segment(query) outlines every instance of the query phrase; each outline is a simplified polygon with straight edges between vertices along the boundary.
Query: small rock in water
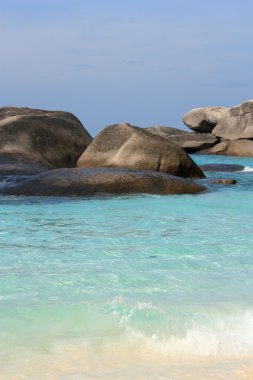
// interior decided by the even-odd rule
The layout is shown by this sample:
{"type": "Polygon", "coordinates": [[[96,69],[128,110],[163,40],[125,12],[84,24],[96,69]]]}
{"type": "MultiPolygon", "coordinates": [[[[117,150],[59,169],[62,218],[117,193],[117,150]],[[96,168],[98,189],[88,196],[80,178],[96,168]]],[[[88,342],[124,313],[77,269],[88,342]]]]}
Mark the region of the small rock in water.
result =
{"type": "Polygon", "coordinates": [[[215,184],[228,185],[233,185],[237,184],[237,181],[234,179],[216,179],[211,182],[215,184]]]}
{"type": "Polygon", "coordinates": [[[228,172],[243,171],[245,167],[246,166],[235,164],[204,164],[206,165],[201,165],[200,168],[205,172],[228,172]]]}

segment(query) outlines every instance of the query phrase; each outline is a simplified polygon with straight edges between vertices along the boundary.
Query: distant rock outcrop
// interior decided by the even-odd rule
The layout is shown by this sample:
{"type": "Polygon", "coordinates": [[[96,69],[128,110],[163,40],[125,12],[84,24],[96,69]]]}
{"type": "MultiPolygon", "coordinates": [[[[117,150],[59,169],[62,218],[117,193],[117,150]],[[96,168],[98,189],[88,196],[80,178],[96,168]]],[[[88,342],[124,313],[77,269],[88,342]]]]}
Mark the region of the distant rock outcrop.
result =
{"type": "Polygon", "coordinates": [[[203,173],[187,154],[176,144],[172,141],[149,132],[144,129],[133,126],[129,124],[116,124],[107,127],[98,134],[76,163],[78,167],[105,167],[124,168],[136,170],[154,170],[182,177],[204,177],[203,173]]]}
{"type": "Polygon", "coordinates": [[[221,118],[212,132],[214,136],[215,136],[229,140],[248,139],[253,139],[253,99],[237,106],[230,108],[222,118],[221,118]]]}
{"type": "Polygon", "coordinates": [[[210,133],[203,133],[189,132],[169,127],[156,126],[152,127],[146,128],[147,131],[165,138],[170,140],[174,142],[188,153],[193,153],[202,149],[205,149],[214,146],[219,140],[210,133]]]}
{"type": "Polygon", "coordinates": [[[202,133],[211,133],[214,128],[222,117],[226,114],[227,110],[227,108],[223,107],[205,107],[203,108],[199,108],[193,109],[184,115],[183,120],[183,121],[191,130],[202,133]]]}
{"type": "Polygon", "coordinates": [[[48,111],[26,108],[4,107],[0,109],[0,174],[8,172],[24,173],[28,172],[61,167],[73,167],[80,156],[90,143],[92,139],[81,123],[75,116],[70,113],[61,111],[48,111]]]}
{"type": "Polygon", "coordinates": [[[179,136],[177,135],[183,136],[189,132],[185,131],[175,128],[164,126],[157,125],[151,127],[145,128],[147,131],[165,138],[169,138],[172,136],[179,136]]]}
{"type": "Polygon", "coordinates": [[[196,153],[203,154],[216,154],[220,155],[239,156],[253,156],[253,140],[241,139],[240,140],[236,140],[230,141],[229,140],[221,142],[212,148],[204,150],[202,150],[196,153]]]}
{"type": "Polygon", "coordinates": [[[183,120],[185,124],[195,131],[199,131],[201,135],[208,131],[216,138],[216,141],[212,147],[201,147],[196,153],[209,154],[214,154],[246,156],[253,156],[253,100],[249,100],[239,105],[228,109],[220,107],[208,107],[191,110],[184,116],[183,120]]]}

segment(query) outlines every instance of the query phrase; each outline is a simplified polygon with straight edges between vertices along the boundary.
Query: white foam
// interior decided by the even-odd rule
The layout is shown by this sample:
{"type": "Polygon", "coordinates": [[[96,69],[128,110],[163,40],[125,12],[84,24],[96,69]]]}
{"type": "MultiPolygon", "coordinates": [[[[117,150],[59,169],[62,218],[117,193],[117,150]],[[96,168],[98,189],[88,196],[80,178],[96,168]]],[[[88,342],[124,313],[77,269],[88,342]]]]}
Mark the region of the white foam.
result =
{"type": "Polygon", "coordinates": [[[143,347],[154,353],[164,355],[194,355],[202,357],[222,357],[229,357],[233,356],[237,357],[248,354],[253,355],[253,312],[248,311],[245,315],[238,316],[237,318],[228,318],[217,320],[211,325],[196,326],[189,329],[182,337],[176,336],[164,337],[162,340],[154,334],[149,338],[141,333],[130,328],[128,329],[129,337],[132,342],[136,342],[143,347]]]}
{"type": "Polygon", "coordinates": [[[249,166],[245,166],[243,170],[239,172],[253,172],[253,168],[249,166]]]}
{"type": "Polygon", "coordinates": [[[189,315],[190,320],[187,322],[188,326],[183,322],[178,324],[175,335],[171,335],[170,323],[173,323],[173,319],[167,319],[166,311],[157,307],[151,303],[139,302],[128,308],[123,298],[117,298],[111,303],[113,314],[119,317],[119,325],[122,330],[125,330],[125,339],[128,344],[140,346],[158,354],[167,355],[195,355],[204,357],[213,356],[238,356],[246,354],[253,355],[253,309],[249,308],[243,311],[235,310],[232,314],[220,313],[216,310],[198,313],[189,315]],[[148,312],[154,311],[153,317],[157,318],[164,327],[164,330],[161,335],[161,329],[156,329],[156,325],[150,324],[149,334],[143,330],[137,330],[134,322],[136,315],[141,310],[148,312]],[[123,307],[119,310],[116,308],[119,304],[123,307]]]}

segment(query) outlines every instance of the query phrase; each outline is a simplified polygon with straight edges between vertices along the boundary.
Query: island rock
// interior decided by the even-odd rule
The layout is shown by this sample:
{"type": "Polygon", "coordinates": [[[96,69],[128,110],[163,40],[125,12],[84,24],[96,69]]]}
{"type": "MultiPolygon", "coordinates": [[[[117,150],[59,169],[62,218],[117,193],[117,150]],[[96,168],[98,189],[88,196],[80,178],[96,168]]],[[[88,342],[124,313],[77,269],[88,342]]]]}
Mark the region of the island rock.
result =
{"type": "Polygon", "coordinates": [[[77,162],[77,167],[105,167],[124,168],[136,170],[151,170],[163,172],[182,177],[204,177],[203,173],[200,169],[187,154],[186,152],[173,142],[160,136],[156,135],[145,130],[128,124],[116,124],[107,127],[98,134],[77,162]]]}

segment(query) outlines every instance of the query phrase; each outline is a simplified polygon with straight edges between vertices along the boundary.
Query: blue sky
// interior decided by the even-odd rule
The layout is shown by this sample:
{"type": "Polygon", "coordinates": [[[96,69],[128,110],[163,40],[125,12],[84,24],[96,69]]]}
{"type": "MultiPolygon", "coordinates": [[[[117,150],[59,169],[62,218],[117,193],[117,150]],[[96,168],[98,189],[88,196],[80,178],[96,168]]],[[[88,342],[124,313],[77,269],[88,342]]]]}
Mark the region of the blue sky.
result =
{"type": "Polygon", "coordinates": [[[127,122],[143,127],[159,124],[182,128],[182,117],[189,109],[209,105],[234,105],[253,97],[253,55],[252,51],[253,29],[252,17],[253,13],[253,2],[249,0],[223,0],[217,1],[201,0],[134,0],[123,1],[109,0],[0,0],[0,39],[1,49],[0,72],[0,105],[24,106],[51,109],[60,109],[72,112],[79,117],[93,136],[105,126],[112,123],[127,122]]]}

